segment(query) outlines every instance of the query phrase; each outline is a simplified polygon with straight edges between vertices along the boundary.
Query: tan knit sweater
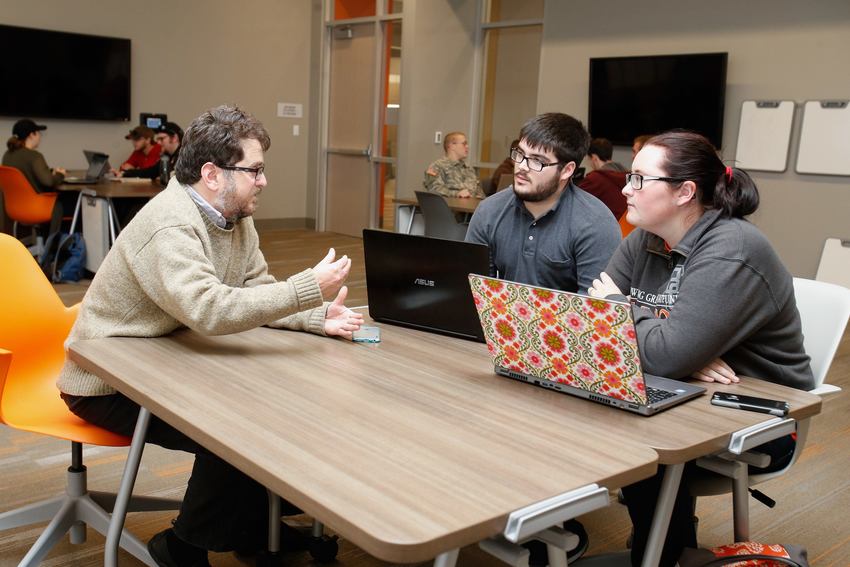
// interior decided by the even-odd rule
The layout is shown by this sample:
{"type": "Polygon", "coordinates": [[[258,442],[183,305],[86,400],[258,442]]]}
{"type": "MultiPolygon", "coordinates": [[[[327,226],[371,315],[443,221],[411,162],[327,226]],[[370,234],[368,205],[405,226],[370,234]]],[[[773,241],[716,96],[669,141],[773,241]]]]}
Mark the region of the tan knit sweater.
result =
{"type": "MultiPolygon", "coordinates": [[[[120,234],[98,271],[83,300],[77,320],[65,345],[77,340],[115,336],[158,337],[185,326],[207,335],[231,334],[264,325],[323,333],[326,308],[314,272],[310,268],[279,283],[268,272],[251,217],[239,221],[230,229],[219,228],[203,213],[176,179],[172,178],[167,188],[144,207],[120,234]]],[[[69,360],[65,364],[56,385],[63,393],[81,396],[108,395],[116,391],[69,360]]]]}

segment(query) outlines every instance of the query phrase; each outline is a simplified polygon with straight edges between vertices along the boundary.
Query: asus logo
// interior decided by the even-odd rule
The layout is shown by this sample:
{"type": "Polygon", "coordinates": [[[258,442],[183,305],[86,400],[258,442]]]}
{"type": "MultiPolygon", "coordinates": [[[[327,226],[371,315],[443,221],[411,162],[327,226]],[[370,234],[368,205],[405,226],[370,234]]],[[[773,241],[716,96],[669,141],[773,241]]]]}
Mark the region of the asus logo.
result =
{"type": "Polygon", "coordinates": [[[417,285],[432,287],[436,286],[433,280],[429,280],[422,278],[416,278],[413,282],[417,285]]]}

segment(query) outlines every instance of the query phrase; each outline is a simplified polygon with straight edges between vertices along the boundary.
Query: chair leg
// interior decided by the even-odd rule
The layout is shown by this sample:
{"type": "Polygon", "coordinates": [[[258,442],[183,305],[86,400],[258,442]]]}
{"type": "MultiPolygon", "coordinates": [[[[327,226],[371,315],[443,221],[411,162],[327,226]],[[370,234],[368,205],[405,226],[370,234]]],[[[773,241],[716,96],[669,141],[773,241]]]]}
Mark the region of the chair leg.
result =
{"type": "MultiPolygon", "coordinates": [[[[108,532],[111,516],[89,497],[86,496],[79,499],[77,503],[77,517],[99,533],[106,537],[108,532]]],[[[145,544],[131,534],[126,529],[122,531],[119,546],[147,565],[153,567],[157,567],[150,556],[145,544]]]]}
{"type": "MultiPolygon", "coordinates": [[[[133,496],[130,500],[127,512],[156,511],[179,510],[181,504],[181,500],[157,497],[139,496],[133,496]]],[[[109,512],[113,510],[117,495],[113,493],[94,491],[90,491],[89,495],[94,502],[104,509],[109,512]]]]}
{"type": "Polygon", "coordinates": [[[0,530],[4,530],[24,526],[49,520],[54,517],[61,508],[66,499],[63,495],[52,499],[36,503],[0,514],[0,530]]]}
{"type": "MultiPolygon", "coordinates": [[[[72,465],[66,473],[66,491],[65,495],[0,514],[0,531],[50,520],[47,526],[18,565],[25,567],[38,565],[51,548],[69,532],[71,544],[85,543],[87,524],[104,535],[108,535],[111,512],[116,501],[116,495],[103,492],[89,492],[87,488],[87,474],[82,462],[82,445],[72,442],[72,465]]],[[[180,501],[162,498],[141,496],[132,498],[129,505],[129,511],[175,510],[179,508],[180,501]]],[[[119,545],[148,566],[156,567],[144,544],[125,530],[121,530],[119,545]]]]}
{"type": "Polygon", "coordinates": [[[748,467],[746,463],[738,462],[735,468],[735,474],[732,479],[733,485],[733,512],[734,536],[736,542],[743,542],[749,540],[749,494],[748,490],[749,484],[748,467]]]}
{"type": "Polygon", "coordinates": [[[76,502],[73,500],[67,500],[60,509],[21,561],[18,567],[28,567],[38,565],[42,559],[65,534],[76,520],[75,516],[76,502]]]}

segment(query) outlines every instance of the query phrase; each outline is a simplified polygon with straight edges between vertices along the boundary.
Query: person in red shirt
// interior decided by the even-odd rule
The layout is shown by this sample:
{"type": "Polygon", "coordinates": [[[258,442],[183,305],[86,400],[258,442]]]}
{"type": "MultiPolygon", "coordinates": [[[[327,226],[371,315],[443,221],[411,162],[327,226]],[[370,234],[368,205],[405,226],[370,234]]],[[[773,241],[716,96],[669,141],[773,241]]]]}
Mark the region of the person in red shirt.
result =
{"type": "Polygon", "coordinates": [[[591,141],[588,152],[588,157],[591,162],[593,169],[583,180],[578,183],[579,187],[601,200],[611,211],[616,219],[620,219],[626,210],[626,199],[621,192],[625,184],[625,178],[627,171],[622,165],[612,160],[613,152],[613,146],[610,141],[604,138],[596,138],[591,141]]]}
{"type": "Polygon", "coordinates": [[[144,126],[137,126],[124,138],[132,141],[134,150],[127,160],[120,167],[120,173],[132,169],[140,169],[149,168],[158,164],[161,152],[161,146],[154,141],[155,135],[153,130],[144,126]]]}

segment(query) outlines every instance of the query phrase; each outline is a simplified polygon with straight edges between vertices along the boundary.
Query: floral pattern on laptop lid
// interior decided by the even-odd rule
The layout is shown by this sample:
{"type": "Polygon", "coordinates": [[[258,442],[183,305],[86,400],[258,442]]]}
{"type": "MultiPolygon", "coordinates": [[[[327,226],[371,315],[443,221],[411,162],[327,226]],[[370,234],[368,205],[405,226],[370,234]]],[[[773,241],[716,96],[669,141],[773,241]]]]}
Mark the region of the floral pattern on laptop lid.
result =
{"type": "Polygon", "coordinates": [[[488,348],[496,366],[541,379],[557,382],[610,397],[641,404],[647,404],[644,380],[640,368],[635,332],[628,305],[600,300],[584,296],[533,287],[470,274],[472,294],[478,311],[488,348]]]}

